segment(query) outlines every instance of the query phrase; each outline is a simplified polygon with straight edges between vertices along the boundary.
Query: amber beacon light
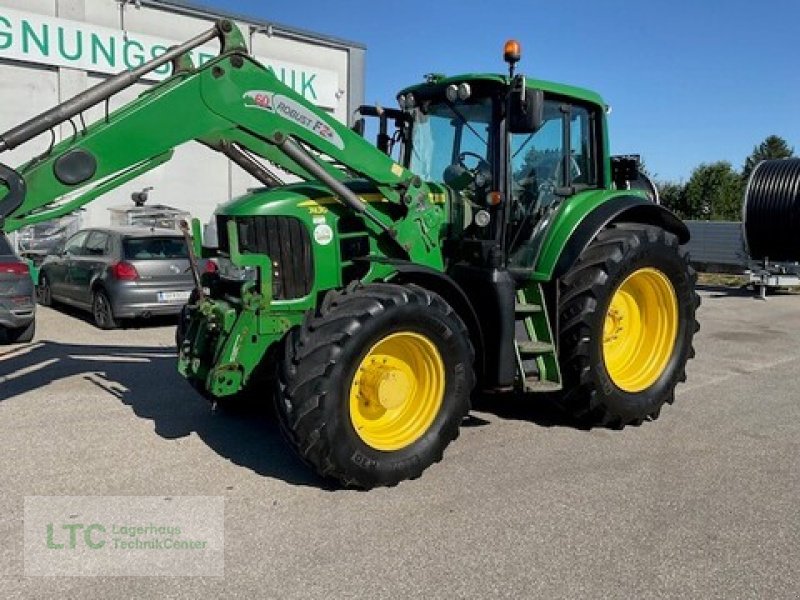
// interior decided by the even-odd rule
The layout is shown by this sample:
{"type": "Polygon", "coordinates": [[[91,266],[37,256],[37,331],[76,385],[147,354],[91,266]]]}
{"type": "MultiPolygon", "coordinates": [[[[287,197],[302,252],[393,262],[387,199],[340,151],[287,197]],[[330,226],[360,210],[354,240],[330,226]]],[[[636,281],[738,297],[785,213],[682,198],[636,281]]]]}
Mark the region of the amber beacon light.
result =
{"type": "Polygon", "coordinates": [[[521,56],[521,48],[519,42],[512,39],[507,41],[504,46],[504,60],[512,66],[520,60],[521,56]]]}

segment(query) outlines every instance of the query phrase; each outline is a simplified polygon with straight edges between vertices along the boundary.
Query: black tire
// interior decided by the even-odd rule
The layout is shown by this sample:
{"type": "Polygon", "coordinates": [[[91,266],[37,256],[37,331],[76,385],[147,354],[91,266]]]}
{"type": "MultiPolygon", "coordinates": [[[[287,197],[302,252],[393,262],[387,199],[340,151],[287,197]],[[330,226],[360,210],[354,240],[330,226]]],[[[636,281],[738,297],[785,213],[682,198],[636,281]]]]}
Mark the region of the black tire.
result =
{"type": "Polygon", "coordinates": [[[102,289],[98,289],[93,293],[92,314],[95,325],[99,328],[105,330],[112,330],[119,328],[119,323],[113,313],[112,305],[107,293],[102,289]]]}
{"type": "Polygon", "coordinates": [[[629,424],[639,425],[643,420],[657,418],[664,403],[673,403],[675,386],[686,379],[685,365],[694,355],[692,344],[694,334],[699,328],[695,314],[701,300],[695,291],[697,276],[688,261],[688,254],[680,247],[676,236],[657,227],[634,224],[619,224],[602,231],[584,251],[571,269],[560,281],[559,324],[560,359],[564,384],[564,404],[566,409],[583,424],[619,428],[629,424]],[[603,339],[606,316],[612,296],[622,282],[635,271],[648,267],[659,271],[668,278],[676,295],[678,323],[675,343],[665,366],[653,383],[641,391],[628,392],[617,386],[609,374],[604,360],[603,339]]]}
{"type": "Polygon", "coordinates": [[[459,435],[459,427],[470,407],[470,395],[475,382],[473,366],[474,352],[466,327],[459,316],[440,296],[415,285],[372,284],[352,286],[341,292],[328,292],[317,314],[309,313],[301,327],[293,329],[286,337],[285,354],[280,373],[281,390],[276,396],[276,408],[284,434],[303,460],[322,476],[335,479],[343,485],[368,489],[377,486],[392,486],[403,480],[417,478],[430,465],[441,460],[444,450],[459,435]],[[443,364],[444,386],[441,406],[432,421],[419,438],[404,447],[391,451],[379,450],[366,443],[356,431],[350,414],[349,397],[351,384],[362,360],[377,343],[392,334],[406,332],[422,335],[435,346],[443,364]]]}
{"type": "Polygon", "coordinates": [[[190,319],[187,305],[184,305],[181,309],[178,317],[178,321],[176,326],[175,337],[176,350],[179,355],[188,329],[190,319]]]}
{"type": "Polygon", "coordinates": [[[5,341],[10,344],[17,343],[25,343],[30,342],[33,340],[35,333],[36,325],[34,320],[26,326],[18,328],[9,328],[5,329],[5,341]]]}
{"type": "Polygon", "coordinates": [[[42,273],[40,276],[39,284],[37,287],[37,300],[40,305],[47,307],[53,306],[52,291],[49,279],[46,274],[42,273]]]}

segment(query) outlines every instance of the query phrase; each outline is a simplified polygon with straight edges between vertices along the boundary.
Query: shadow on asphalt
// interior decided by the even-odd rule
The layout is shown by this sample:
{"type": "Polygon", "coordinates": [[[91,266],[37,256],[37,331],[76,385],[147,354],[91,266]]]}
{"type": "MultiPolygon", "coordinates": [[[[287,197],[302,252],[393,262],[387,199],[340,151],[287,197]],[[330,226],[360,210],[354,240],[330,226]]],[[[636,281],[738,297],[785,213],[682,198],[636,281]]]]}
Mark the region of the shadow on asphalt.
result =
{"type": "MultiPolygon", "coordinates": [[[[178,315],[160,315],[147,318],[126,319],[122,319],[120,323],[120,329],[138,329],[154,327],[176,326],[178,322],[178,315]]],[[[55,311],[80,320],[95,327],[93,318],[90,312],[68,305],[61,303],[54,303],[51,308],[55,311]]]]}
{"type": "Polygon", "coordinates": [[[543,427],[565,427],[573,429],[588,430],[588,428],[563,411],[560,404],[561,397],[559,393],[537,394],[528,394],[509,393],[505,394],[476,394],[472,402],[473,410],[489,413],[505,420],[517,420],[530,422],[543,427]]]}
{"type": "Polygon", "coordinates": [[[250,401],[235,410],[212,410],[208,402],[193,390],[177,372],[175,348],[144,346],[133,347],[67,344],[44,341],[17,347],[11,350],[0,348],[0,402],[35,390],[44,389],[49,384],[72,377],[81,377],[117,398],[132,409],[135,415],[153,422],[155,432],[164,439],[179,439],[194,433],[220,456],[261,475],[277,478],[292,484],[333,489],[301,462],[282,438],[272,407],[271,397],[265,389],[263,402],[250,401]]]}

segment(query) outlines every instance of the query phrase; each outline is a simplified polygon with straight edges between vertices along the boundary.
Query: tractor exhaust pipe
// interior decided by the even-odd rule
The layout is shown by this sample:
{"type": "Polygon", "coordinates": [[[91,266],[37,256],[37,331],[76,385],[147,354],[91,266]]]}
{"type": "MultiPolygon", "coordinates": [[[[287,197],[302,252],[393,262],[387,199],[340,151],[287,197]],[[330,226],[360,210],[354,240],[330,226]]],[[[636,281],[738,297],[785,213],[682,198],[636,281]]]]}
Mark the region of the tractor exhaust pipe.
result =
{"type": "Polygon", "coordinates": [[[223,40],[225,35],[232,30],[233,24],[226,20],[221,20],[211,29],[178,46],[173,47],[162,55],[134,69],[122,72],[96,85],[59,105],[40,114],[0,135],[0,152],[13,149],[33,138],[71,119],[89,108],[131,86],[148,73],[170,62],[175,61],[191,50],[215,38],[223,40]]]}

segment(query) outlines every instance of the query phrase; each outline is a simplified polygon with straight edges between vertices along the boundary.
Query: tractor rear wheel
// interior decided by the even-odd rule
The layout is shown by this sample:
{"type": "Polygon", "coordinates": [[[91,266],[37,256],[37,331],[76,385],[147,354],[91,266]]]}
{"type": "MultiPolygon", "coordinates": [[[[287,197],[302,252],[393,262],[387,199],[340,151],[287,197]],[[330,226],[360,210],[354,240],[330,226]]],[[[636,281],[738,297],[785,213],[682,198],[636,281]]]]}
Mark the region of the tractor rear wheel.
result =
{"type": "Polygon", "coordinates": [[[700,301],[695,291],[696,274],[688,262],[688,255],[680,247],[676,236],[657,227],[637,224],[618,224],[603,230],[583,252],[572,268],[561,280],[559,312],[560,326],[560,354],[565,393],[563,398],[567,409],[584,424],[617,428],[657,418],[664,403],[673,403],[675,386],[685,379],[685,365],[694,355],[692,340],[698,327],[695,314],[700,301]]]}
{"type": "Polygon", "coordinates": [[[328,293],[317,314],[309,314],[302,325],[288,333],[277,398],[277,410],[284,433],[299,455],[322,476],[336,479],[346,486],[365,488],[390,485],[420,476],[424,469],[441,459],[446,446],[459,435],[459,427],[470,406],[470,396],[475,380],[473,368],[474,353],[466,327],[458,315],[440,296],[415,285],[371,284],[328,293]]]}

